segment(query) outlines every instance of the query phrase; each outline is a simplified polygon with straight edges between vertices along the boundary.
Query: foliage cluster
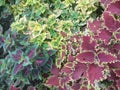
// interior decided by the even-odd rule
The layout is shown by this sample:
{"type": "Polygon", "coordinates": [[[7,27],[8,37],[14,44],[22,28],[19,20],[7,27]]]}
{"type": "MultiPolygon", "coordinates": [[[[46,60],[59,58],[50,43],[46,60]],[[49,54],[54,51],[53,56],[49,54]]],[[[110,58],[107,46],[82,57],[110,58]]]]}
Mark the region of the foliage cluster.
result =
{"type": "Polygon", "coordinates": [[[101,0],[101,3],[98,0],[3,0],[0,3],[0,56],[0,89],[5,90],[9,89],[12,90],[44,90],[49,89],[45,86],[49,86],[51,90],[55,89],[62,90],[95,90],[106,89],[106,88],[115,90],[119,88],[120,76],[119,72],[120,46],[120,24],[119,20],[120,6],[119,8],[120,1],[116,0],[114,2],[111,0],[105,1],[101,0]],[[103,13],[103,7],[104,7],[106,7],[103,13]],[[87,26],[87,20],[91,20],[88,22],[87,26]],[[103,6],[102,8],[101,4],[102,3],[103,6]]]}
{"type": "Polygon", "coordinates": [[[53,75],[48,78],[47,82],[46,82],[49,87],[53,86],[57,88],[59,90],[119,90],[120,88],[120,17],[119,19],[120,11],[120,1],[118,0],[114,1],[110,0],[107,1],[101,0],[103,7],[107,7],[103,12],[102,16],[92,21],[88,21],[88,24],[85,32],[83,33],[77,33],[77,34],[70,37],[66,44],[62,46],[62,50],[63,50],[62,54],[57,63],[57,67],[54,65],[51,71],[53,75]],[[55,80],[54,82],[51,80],[55,80]]]}

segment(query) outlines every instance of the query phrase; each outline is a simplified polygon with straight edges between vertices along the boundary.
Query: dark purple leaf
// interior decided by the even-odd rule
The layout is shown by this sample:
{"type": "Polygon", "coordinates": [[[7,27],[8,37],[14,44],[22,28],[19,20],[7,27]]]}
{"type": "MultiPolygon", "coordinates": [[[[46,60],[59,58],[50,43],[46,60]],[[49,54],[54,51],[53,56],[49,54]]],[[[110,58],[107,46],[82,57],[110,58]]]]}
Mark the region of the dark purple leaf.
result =
{"type": "Polygon", "coordinates": [[[17,61],[21,60],[22,56],[22,52],[23,54],[22,50],[18,50],[14,53],[16,54],[12,54],[13,59],[16,61],[17,61]]]}
{"type": "Polygon", "coordinates": [[[19,72],[23,69],[23,63],[19,63],[21,64],[16,64],[13,70],[13,74],[17,74],[19,72]]]}

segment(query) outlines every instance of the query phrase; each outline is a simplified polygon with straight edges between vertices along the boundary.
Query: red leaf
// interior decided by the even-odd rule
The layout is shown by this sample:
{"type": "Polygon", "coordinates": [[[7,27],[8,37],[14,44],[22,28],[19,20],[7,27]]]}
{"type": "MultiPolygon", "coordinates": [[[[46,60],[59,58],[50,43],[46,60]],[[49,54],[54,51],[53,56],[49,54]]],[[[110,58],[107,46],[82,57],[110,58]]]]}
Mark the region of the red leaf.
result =
{"type": "Polygon", "coordinates": [[[114,19],[112,15],[111,16],[109,12],[104,12],[103,14],[105,25],[108,29],[109,31],[113,32],[117,30],[119,27],[120,29],[120,22],[114,19]]]}
{"type": "Polygon", "coordinates": [[[120,62],[116,62],[114,63],[110,63],[109,66],[110,68],[115,69],[119,69],[120,67],[120,62]]]}
{"type": "Polygon", "coordinates": [[[117,60],[116,56],[113,55],[109,53],[104,52],[100,52],[98,55],[98,59],[100,60],[100,63],[108,63],[115,62],[117,60]]]}
{"type": "Polygon", "coordinates": [[[59,86],[59,77],[54,75],[54,76],[49,77],[47,81],[46,82],[47,85],[51,87],[52,86],[57,86],[55,87],[59,86]]]}
{"type": "Polygon", "coordinates": [[[76,58],[77,60],[82,63],[94,63],[95,57],[94,53],[92,52],[83,52],[81,53],[76,56],[76,58]]]}
{"type": "Polygon", "coordinates": [[[95,83],[93,82],[98,81],[99,81],[104,78],[103,72],[104,68],[94,64],[89,64],[88,67],[88,72],[87,70],[88,74],[88,78],[91,84],[94,85],[95,83]]]}
{"type": "Polygon", "coordinates": [[[108,6],[107,11],[112,12],[110,13],[115,14],[120,15],[120,1],[119,0],[117,1],[112,3],[108,6]]]}
{"type": "Polygon", "coordinates": [[[87,65],[83,63],[77,63],[74,68],[76,69],[74,70],[72,76],[73,80],[78,80],[81,76],[82,78],[82,74],[83,76],[86,75],[87,65]]]}

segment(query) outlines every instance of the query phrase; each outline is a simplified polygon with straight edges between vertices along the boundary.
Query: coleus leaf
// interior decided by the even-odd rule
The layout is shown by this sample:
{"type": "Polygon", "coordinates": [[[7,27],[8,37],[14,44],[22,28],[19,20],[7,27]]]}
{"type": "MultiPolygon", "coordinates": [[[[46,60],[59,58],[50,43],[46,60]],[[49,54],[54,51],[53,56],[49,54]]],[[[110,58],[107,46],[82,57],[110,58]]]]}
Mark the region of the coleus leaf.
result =
{"type": "Polygon", "coordinates": [[[23,69],[23,63],[19,63],[21,64],[16,64],[13,69],[13,74],[15,75],[23,69]]]}
{"type": "Polygon", "coordinates": [[[29,90],[36,90],[36,88],[32,86],[30,86],[26,89],[29,90]]]}
{"type": "Polygon", "coordinates": [[[70,75],[69,74],[63,75],[65,74],[62,74],[59,80],[60,81],[59,84],[60,82],[60,87],[64,88],[67,83],[69,83],[69,81],[71,81],[70,75]]]}
{"type": "Polygon", "coordinates": [[[104,4],[106,6],[110,4],[113,0],[100,0],[102,4],[104,4]]]}
{"type": "Polygon", "coordinates": [[[51,71],[52,74],[55,75],[59,75],[60,69],[59,69],[54,65],[53,64],[51,71]]]}
{"type": "Polygon", "coordinates": [[[77,61],[81,62],[82,63],[94,63],[95,59],[95,57],[94,52],[93,52],[87,51],[89,52],[85,52],[79,53],[76,57],[77,61]]]}
{"type": "Polygon", "coordinates": [[[61,73],[71,74],[73,70],[73,64],[75,64],[71,62],[67,62],[66,65],[65,63],[61,70],[61,73]]]}
{"type": "Polygon", "coordinates": [[[74,62],[75,61],[75,57],[73,55],[69,54],[68,56],[68,60],[67,58],[68,62],[74,62]]]}
{"type": "Polygon", "coordinates": [[[106,27],[107,27],[109,31],[113,32],[117,30],[120,26],[120,22],[114,19],[114,17],[110,14],[112,13],[110,13],[106,11],[106,12],[103,13],[104,22],[106,27]]]}
{"type": "Polygon", "coordinates": [[[115,82],[117,82],[117,86],[119,90],[120,88],[120,79],[115,82]]]}
{"type": "Polygon", "coordinates": [[[114,71],[116,74],[116,76],[120,77],[120,70],[119,69],[115,69],[114,71]]]}
{"type": "Polygon", "coordinates": [[[88,50],[95,51],[95,47],[97,44],[95,40],[93,42],[91,36],[83,36],[83,41],[81,46],[83,50],[88,50]]]}
{"type": "Polygon", "coordinates": [[[89,63],[87,72],[88,78],[88,79],[92,85],[95,85],[96,80],[97,82],[105,78],[103,74],[104,68],[99,66],[95,64],[90,64],[89,63]]]}
{"type": "Polygon", "coordinates": [[[56,50],[49,50],[48,53],[51,57],[53,55],[58,51],[56,50]]]}
{"type": "Polygon", "coordinates": [[[116,61],[117,61],[117,57],[109,53],[105,52],[102,52],[102,51],[98,53],[98,58],[101,64],[102,63],[112,63],[116,61]]]}
{"type": "Polygon", "coordinates": [[[112,36],[112,33],[105,29],[101,29],[100,32],[96,38],[98,38],[98,40],[104,41],[105,44],[109,44],[110,40],[112,36]]]}
{"type": "Polygon", "coordinates": [[[59,77],[55,75],[54,75],[50,77],[49,77],[47,81],[46,82],[47,86],[52,87],[50,86],[54,86],[58,87],[59,85],[59,77]]]}
{"type": "Polygon", "coordinates": [[[79,62],[75,65],[74,70],[72,74],[72,78],[73,80],[77,80],[81,77],[86,75],[87,65],[83,63],[79,63],[79,62]]]}
{"type": "Polygon", "coordinates": [[[120,62],[116,62],[108,64],[109,66],[109,68],[114,69],[119,69],[120,67],[120,62]]]}
{"type": "Polygon", "coordinates": [[[116,54],[117,55],[119,53],[120,49],[120,44],[119,43],[115,43],[115,44],[109,47],[108,51],[112,53],[112,54],[116,54]]]}
{"type": "MultiPolygon", "coordinates": [[[[113,14],[115,14],[120,15],[120,1],[118,0],[116,1],[109,4],[111,5],[108,5],[107,10],[108,11],[112,13],[113,14]]],[[[107,1],[108,0],[106,0],[106,1],[107,1]]],[[[113,0],[111,0],[111,1],[112,1],[113,0]]]]}
{"type": "Polygon", "coordinates": [[[74,83],[72,87],[73,90],[79,90],[80,88],[80,84],[78,83],[74,83]]]}
{"type": "Polygon", "coordinates": [[[120,40],[120,33],[116,33],[115,36],[116,40],[120,40]]]}
{"type": "Polygon", "coordinates": [[[102,25],[103,21],[98,19],[99,20],[95,20],[92,22],[88,21],[88,28],[95,34],[93,35],[98,35],[96,34],[100,31],[98,30],[102,28],[102,25]]]}
{"type": "Polygon", "coordinates": [[[17,88],[13,85],[11,85],[10,90],[20,90],[20,88],[17,88]]]}
{"type": "Polygon", "coordinates": [[[31,59],[34,57],[35,57],[36,53],[36,51],[38,47],[36,44],[35,46],[31,47],[27,52],[28,57],[31,59]]]}
{"type": "Polygon", "coordinates": [[[13,54],[12,52],[12,56],[13,60],[17,61],[21,60],[21,59],[23,55],[23,53],[21,49],[18,50],[16,50],[13,54]]]}

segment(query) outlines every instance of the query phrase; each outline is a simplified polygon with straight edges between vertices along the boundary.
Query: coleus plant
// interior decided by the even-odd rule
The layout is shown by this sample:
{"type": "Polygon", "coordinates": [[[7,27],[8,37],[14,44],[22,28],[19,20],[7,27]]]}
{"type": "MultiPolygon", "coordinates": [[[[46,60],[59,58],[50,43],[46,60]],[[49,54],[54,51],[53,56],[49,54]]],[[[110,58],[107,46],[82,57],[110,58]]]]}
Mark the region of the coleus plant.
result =
{"type": "Polygon", "coordinates": [[[105,7],[106,5],[107,7],[104,11],[101,18],[99,18],[93,21],[88,21],[88,26],[86,27],[87,31],[82,33],[79,33],[76,35],[69,37],[65,45],[62,46],[62,52],[60,55],[60,57],[56,63],[56,65],[53,65],[51,72],[53,75],[49,77],[46,83],[46,85],[50,87],[53,86],[57,88],[59,90],[119,90],[120,88],[120,22],[119,13],[120,9],[119,5],[120,1],[118,0],[115,1],[109,0],[109,2],[102,0],[101,1],[105,7]]]}
{"type": "Polygon", "coordinates": [[[27,89],[30,90],[36,90],[34,86],[36,86],[41,83],[43,83],[45,77],[47,77],[44,74],[48,75],[52,65],[55,59],[55,56],[56,50],[46,50],[39,46],[40,45],[34,44],[29,42],[29,36],[21,34],[16,31],[9,29],[3,34],[2,32],[0,35],[0,49],[1,53],[0,58],[0,89],[21,90],[29,88],[27,89]],[[39,83],[34,83],[35,81],[39,83]],[[32,89],[29,89],[30,88],[32,89]]]}

